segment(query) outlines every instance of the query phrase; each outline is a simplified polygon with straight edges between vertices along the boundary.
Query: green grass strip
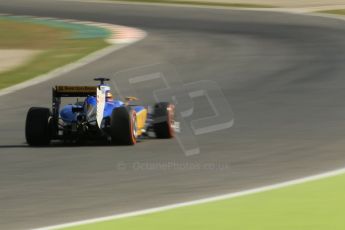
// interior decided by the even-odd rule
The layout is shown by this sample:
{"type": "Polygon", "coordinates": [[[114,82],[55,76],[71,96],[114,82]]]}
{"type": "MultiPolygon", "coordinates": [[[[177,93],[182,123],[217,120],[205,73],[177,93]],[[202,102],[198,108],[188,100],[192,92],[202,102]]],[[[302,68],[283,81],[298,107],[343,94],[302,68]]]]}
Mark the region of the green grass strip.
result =
{"type": "Polygon", "coordinates": [[[110,34],[109,30],[90,25],[77,24],[51,19],[43,19],[21,16],[0,16],[0,49],[27,49],[40,51],[40,53],[26,63],[8,71],[0,73],[0,89],[22,82],[43,74],[47,73],[52,70],[78,60],[92,53],[109,45],[105,40],[110,34]]]}
{"type": "Polygon", "coordinates": [[[336,14],[341,15],[345,15],[345,9],[339,9],[337,10],[332,10],[322,11],[318,11],[321,13],[336,14]]]}
{"type": "Polygon", "coordinates": [[[345,214],[345,175],[337,176],[279,189],[231,199],[175,209],[167,211],[139,216],[67,228],[65,229],[74,230],[108,229],[131,230],[150,230],[154,229],[177,230],[245,230],[345,230],[345,224],[344,218],[345,214]]]}
{"type": "Polygon", "coordinates": [[[110,1],[129,2],[134,2],[153,3],[172,4],[194,5],[205,6],[227,7],[249,8],[275,8],[275,6],[266,4],[259,4],[239,3],[235,3],[217,2],[197,1],[191,1],[185,0],[187,1],[179,0],[112,0],[110,1]]]}
{"type": "Polygon", "coordinates": [[[9,16],[1,17],[0,15],[0,19],[2,18],[11,20],[15,20],[19,22],[29,22],[40,25],[45,25],[53,28],[60,29],[64,29],[69,30],[73,32],[70,38],[79,39],[104,39],[110,36],[111,32],[110,31],[103,28],[91,25],[84,24],[78,23],[71,23],[63,20],[59,20],[50,18],[38,18],[23,16],[9,16]]]}

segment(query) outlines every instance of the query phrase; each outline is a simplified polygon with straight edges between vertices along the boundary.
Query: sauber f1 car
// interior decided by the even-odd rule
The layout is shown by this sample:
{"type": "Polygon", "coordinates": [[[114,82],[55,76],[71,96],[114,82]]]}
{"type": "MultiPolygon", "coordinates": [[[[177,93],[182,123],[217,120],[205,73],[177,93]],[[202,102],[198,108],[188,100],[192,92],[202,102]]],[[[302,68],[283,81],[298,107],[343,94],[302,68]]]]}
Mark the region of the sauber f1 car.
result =
{"type": "Polygon", "coordinates": [[[110,79],[102,78],[97,78],[93,80],[100,81],[98,86],[55,86],[52,91],[52,109],[47,108],[35,107],[30,108],[27,114],[25,131],[27,143],[32,146],[41,146],[48,145],[53,140],[61,140],[74,143],[80,141],[105,140],[113,144],[126,145],[134,145],[140,137],[147,136],[149,132],[153,134],[158,138],[172,138],[174,135],[174,105],[167,102],[160,102],[151,107],[132,104],[137,100],[135,97],[128,97],[123,101],[113,99],[109,85],[104,83],[110,79]],[[67,104],[60,109],[61,101],[65,97],[71,97],[84,98],[84,101],[78,101],[73,104],[67,104]]]}

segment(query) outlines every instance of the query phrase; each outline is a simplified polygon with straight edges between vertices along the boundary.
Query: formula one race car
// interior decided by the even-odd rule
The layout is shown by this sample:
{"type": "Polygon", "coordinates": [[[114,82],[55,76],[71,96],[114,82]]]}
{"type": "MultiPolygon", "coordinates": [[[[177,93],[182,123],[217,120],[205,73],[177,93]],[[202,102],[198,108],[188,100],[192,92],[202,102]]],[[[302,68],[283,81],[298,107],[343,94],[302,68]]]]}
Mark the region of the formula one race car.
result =
{"type": "Polygon", "coordinates": [[[153,134],[158,138],[172,138],[174,135],[174,105],[170,103],[164,102],[157,103],[153,107],[137,105],[132,104],[137,100],[135,97],[127,97],[124,102],[119,100],[114,100],[110,91],[110,86],[103,82],[110,80],[105,78],[97,78],[93,80],[100,81],[99,86],[57,86],[52,89],[52,110],[47,108],[35,107],[30,108],[27,114],[25,131],[27,143],[32,146],[41,146],[48,145],[53,140],[62,140],[68,142],[88,141],[97,140],[106,140],[113,144],[128,145],[134,145],[138,138],[148,135],[149,130],[153,134]],[[63,106],[60,111],[61,99],[65,97],[80,97],[85,98],[83,101],[63,106]]]}

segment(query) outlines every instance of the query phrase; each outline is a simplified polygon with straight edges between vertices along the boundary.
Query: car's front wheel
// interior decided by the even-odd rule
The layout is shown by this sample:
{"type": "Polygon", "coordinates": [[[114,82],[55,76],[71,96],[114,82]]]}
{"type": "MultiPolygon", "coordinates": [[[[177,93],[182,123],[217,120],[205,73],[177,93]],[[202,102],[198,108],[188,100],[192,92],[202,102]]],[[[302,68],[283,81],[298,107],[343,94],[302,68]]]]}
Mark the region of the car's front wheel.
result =
{"type": "Polygon", "coordinates": [[[174,125],[175,120],[174,119],[175,112],[175,108],[173,104],[166,102],[159,102],[161,103],[157,103],[154,107],[154,112],[153,127],[155,134],[157,138],[173,138],[175,134],[174,125]]]}

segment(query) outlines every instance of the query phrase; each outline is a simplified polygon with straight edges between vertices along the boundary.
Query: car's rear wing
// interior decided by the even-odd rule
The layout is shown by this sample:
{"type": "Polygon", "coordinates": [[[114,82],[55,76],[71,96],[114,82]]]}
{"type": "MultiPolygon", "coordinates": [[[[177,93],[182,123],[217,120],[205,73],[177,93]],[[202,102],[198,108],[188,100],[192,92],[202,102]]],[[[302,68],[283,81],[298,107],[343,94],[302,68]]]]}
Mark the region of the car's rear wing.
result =
{"type": "Polygon", "coordinates": [[[96,96],[97,94],[97,86],[64,86],[58,85],[60,86],[55,86],[53,89],[53,98],[60,97],[79,97],[96,96]]]}
{"type": "Polygon", "coordinates": [[[59,139],[59,113],[61,101],[61,98],[66,97],[82,97],[93,96],[97,96],[97,86],[67,86],[60,85],[53,87],[52,92],[52,129],[52,134],[55,139],[59,139]]]}

